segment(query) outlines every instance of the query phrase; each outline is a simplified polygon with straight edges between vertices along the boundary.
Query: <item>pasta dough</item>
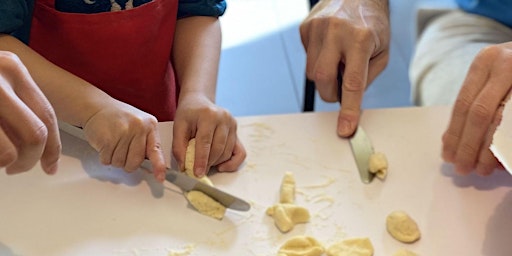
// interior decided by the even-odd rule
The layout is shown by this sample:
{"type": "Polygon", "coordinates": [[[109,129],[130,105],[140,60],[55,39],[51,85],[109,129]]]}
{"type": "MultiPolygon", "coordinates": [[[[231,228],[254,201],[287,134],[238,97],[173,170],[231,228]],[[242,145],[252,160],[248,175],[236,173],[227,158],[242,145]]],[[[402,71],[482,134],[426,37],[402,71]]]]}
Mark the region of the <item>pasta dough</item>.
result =
{"type": "Polygon", "coordinates": [[[315,239],[311,237],[305,236],[296,236],[291,238],[283,244],[280,248],[278,252],[278,256],[321,256],[325,250],[321,243],[315,239]]]}
{"type": "Polygon", "coordinates": [[[295,181],[292,172],[286,172],[282,180],[280,190],[280,203],[279,203],[268,208],[266,212],[269,216],[273,217],[275,225],[280,231],[285,233],[293,229],[294,226],[299,223],[305,223],[309,221],[310,217],[309,211],[306,208],[293,204],[295,200],[295,181]]]}
{"type": "Polygon", "coordinates": [[[195,138],[192,138],[189,142],[186,150],[185,159],[185,171],[188,176],[193,177],[204,183],[208,185],[213,186],[213,184],[209,178],[206,175],[200,178],[196,177],[193,171],[195,156],[195,148],[196,142],[195,138]]]}
{"type": "MultiPolygon", "coordinates": [[[[186,197],[190,204],[199,212],[205,215],[221,220],[225,214],[226,210],[225,206],[222,205],[207,195],[199,191],[192,190],[185,194],[186,197]]],[[[213,186],[213,184],[207,176],[203,176],[202,178],[198,178],[193,174],[193,170],[195,155],[195,139],[191,139],[187,147],[185,158],[185,171],[187,175],[195,178],[204,183],[208,185],[213,186]]]]}
{"type": "Polygon", "coordinates": [[[294,203],[295,199],[295,180],[293,174],[290,172],[286,172],[284,176],[281,184],[280,193],[280,203],[294,203]]]}
{"type": "Polygon", "coordinates": [[[369,238],[362,237],[360,238],[353,238],[344,240],[334,244],[329,247],[325,253],[329,256],[372,256],[374,252],[373,246],[369,238]]]}
{"type": "Polygon", "coordinates": [[[194,190],[187,193],[186,196],[191,205],[202,214],[218,219],[222,219],[226,212],[226,208],[218,202],[213,199],[205,194],[199,191],[194,191],[194,190]]]}
{"type": "Polygon", "coordinates": [[[387,230],[392,237],[399,241],[406,243],[411,243],[417,241],[420,237],[420,231],[416,223],[406,212],[402,211],[394,211],[387,216],[386,220],[386,224],[387,230]]]}
{"type": "Polygon", "coordinates": [[[369,168],[370,172],[375,174],[378,178],[383,179],[387,176],[388,166],[387,158],[386,157],[383,153],[378,152],[371,154],[369,161],[369,168]]]}
{"type": "Polygon", "coordinates": [[[287,232],[291,230],[296,224],[301,223],[305,223],[309,221],[310,217],[309,211],[306,208],[292,204],[277,204],[268,208],[266,214],[273,217],[276,227],[282,232],[287,232]]]}

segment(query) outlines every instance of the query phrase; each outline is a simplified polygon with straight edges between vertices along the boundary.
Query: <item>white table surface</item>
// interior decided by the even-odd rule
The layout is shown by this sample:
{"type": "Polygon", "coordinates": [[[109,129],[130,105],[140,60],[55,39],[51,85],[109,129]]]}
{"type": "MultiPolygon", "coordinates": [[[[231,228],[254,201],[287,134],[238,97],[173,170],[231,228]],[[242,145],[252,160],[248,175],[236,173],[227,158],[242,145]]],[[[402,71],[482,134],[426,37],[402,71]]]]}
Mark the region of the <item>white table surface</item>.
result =
{"type": "MultiPolygon", "coordinates": [[[[180,192],[171,184],[160,185],[155,183],[151,176],[142,172],[127,174],[121,170],[103,166],[97,162],[97,154],[85,143],[65,133],[61,134],[64,146],[59,173],[54,176],[45,176],[38,165],[30,172],[14,176],[0,175],[0,256],[56,255],[260,255],[275,255],[279,246],[290,237],[297,235],[313,236],[326,245],[344,238],[359,236],[369,236],[375,248],[375,256],[390,255],[402,246],[423,255],[435,256],[450,255],[512,255],[512,178],[507,172],[499,172],[485,178],[474,175],[462,177],[454,174],[452,166],[443,163],[440,157],[441,135],[447,124],[450,107],[369,110],[364,112],[361,124],[372,139],[375,150],[386,153],[390,165],[388,178],[384,181],[376,180],[368,185],[360,182],[348,141],[337,137],[335,131],[337,113],[333,112],[249,117],[239,118],[239,134],[248,152],[248,158],[239,172],[231,174],[215,174],[211,178],[216,186],[250,201],[253,206],[251,211],[244,213],[229,211],[222,221],[206,217],[190,209],[180,192]],[[265,215],[266,208],[277,202],[280,181],[286,171],[294,172],[298,186],[297,203],[308,208],[313,216],[309,223],[296,226],[291,232],[282,235],[275,227],[271,218],[265,215]],[[417,221],[423,237],[414,244],[401,244],[389,236],[385,228],[385,216],[393,210],[405,210],[417,221]]],[[[169,147],[171,123],[161,123],[161,134],[169,147]]]]}

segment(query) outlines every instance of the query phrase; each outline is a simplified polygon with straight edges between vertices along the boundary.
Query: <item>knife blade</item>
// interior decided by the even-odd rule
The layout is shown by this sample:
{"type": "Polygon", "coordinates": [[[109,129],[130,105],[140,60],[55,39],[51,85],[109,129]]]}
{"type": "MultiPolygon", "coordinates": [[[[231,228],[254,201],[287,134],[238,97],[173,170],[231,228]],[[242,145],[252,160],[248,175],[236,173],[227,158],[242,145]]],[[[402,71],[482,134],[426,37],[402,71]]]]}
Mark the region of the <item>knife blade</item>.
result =
{"type": "Polygon", "coordinates": [[[369,167],[369,161],[371,156],[374,152],[372,144],[369,138],[364,130],[359,125],[355,132],[349,139],[354,158],[361,178],[362,182],[367,184],[372,182],[375,175],[374,173],[370,172],[369,167]]]}
{"type": "MultiPolygon", "coordinates": [[[[368,184],[372,182],[375,174],[369,171],[369,164],[370,158],[374,151],[371,141],[362,127],[358,125],[354,134],[349,137],[349,141],[355,162],[359,172],[360,178],[362,182],[368,184]]],[[[342,73],[338,71],[337,82],[338,83],[337,90],[337,98],[341,107],[342,91],[342,73]]]]}
{"type": "MultiPolygon", "coordinates": [[[[196,190],[202,192],[218,202],[227,208],[239,211],[249,211],[251,207],[249,203],[243,200],[221,190],[203,183],[196,179],[176,170],[169,168],[167,168],[165,179],[179,187],[182,191],[187,192],[192,190],[196,190]]],[[[59,128],[63,131],[82,140],[86,140],[82,129],[63,122],[59,121],[59,128]]],[[[140,166],[148,170],[152,170],[151,162],[147,158],[140,166]]]]}
{"type": "MultiPolygon", "coordinates": [[[[251,209],[250,204],[243,200],[221,190],[206,184],[194,178],[190,177],[184,173],[167,167],[166,175],[165,179],[170,182],[174,184],[178,187],[184,192],[194,191],[193,190],[202,192],[218,202],[227,208],[239,211],[247,211],[251,209]]],[[[147,158],[140,166],[148,170],[152,170],[151,163],[147,158]]]]}

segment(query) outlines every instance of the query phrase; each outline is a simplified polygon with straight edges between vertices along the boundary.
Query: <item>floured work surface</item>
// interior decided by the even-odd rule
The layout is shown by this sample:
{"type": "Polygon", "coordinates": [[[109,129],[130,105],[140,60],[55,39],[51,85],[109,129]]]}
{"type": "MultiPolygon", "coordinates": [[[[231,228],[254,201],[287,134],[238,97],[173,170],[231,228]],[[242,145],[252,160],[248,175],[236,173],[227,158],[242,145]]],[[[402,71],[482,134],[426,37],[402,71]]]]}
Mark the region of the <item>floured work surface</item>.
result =
{"type": "MultiPolygon", "coordinates": [[[[441,136],[446,126],[450,110],[446,108],[404,108],[402,109],[365,110],[361,124],[372,140],[374,147],[385,154],[389,163],[389,173],[384,181],[377,179],[370,184],[362,184],[347,140],[338,138],[335,132],[337,113],[315,113],[239,118],[239,135],[248,152],[248,157],[240,172],[230,174],[218,173],[210,177],[215,186],[250,201],[253,205],[250,212],[227,211],[222,221],[205,216],[190,208],[180,191],[171,184],[160,185],[155,183],[152,176],[141,172],[127,174],[120,170],[102,166],[97,162],[97,154],[84,143],[63,134],[64,148],[59,173],[54,176],[46,176],[38,166],[28,173],[12,176],[0,173],[0,255],[52,255],[60,256],[103,255],[141,256],[152,255],[238,255],[259,256],[276,255],[278,250],[289,238],[300,235],[313,237],[327,245],[352,237],[368,237],[371,241],[376,255],[391,255],[402,247],[421,255],[508,255],[512,250],[512,245],[509,241],[512,236],[512,179],[507,172],[498,172],[487,178],[475,176],[459,177],[453,174],[453,167],[443,164],[440,156],[441,136]],[[311,215],[309,222],[295,226],[290,232],[283,234],[275,227],[273,219],[265,214],[267,207],[279,201],[279,189],[282,177],[288,171],[293,172],[297,184],[295,203],[308,209],[311,215]],[[387,234],[385,221],[388,213],[401,209],[414,218],[421,230],[421,239],[412,244],[402,244],[387,234]]],[[[164,123],[160,133],[164,138],[164,145],[169,151],[170,123],[164,123]]]]}

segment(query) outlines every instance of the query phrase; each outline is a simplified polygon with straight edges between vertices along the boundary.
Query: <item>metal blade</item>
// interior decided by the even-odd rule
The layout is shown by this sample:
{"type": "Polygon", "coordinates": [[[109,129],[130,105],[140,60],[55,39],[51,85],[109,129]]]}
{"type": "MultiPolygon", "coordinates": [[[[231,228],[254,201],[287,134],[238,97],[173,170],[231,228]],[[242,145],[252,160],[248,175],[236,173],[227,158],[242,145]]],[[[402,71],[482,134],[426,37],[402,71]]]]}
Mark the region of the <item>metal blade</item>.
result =
{"type": "MultiPolygon", "coordinates": [[[[173,169],[167,168],[166,180],[176,185],[185,192],[194,190],[202,192],[218,202],[227,208],[239,211],[248,211],[251,207],[249,203],[243,200],[221,190],[214,187],[208,185],[194,178],[190,177],[184,173],[173,169]]],[[[142,163],[141,167],[152,170],[150,161],[146,159],[142,163]]]]}
{"type": "Polygon", "coordinates": [[[371,142],[362,128],[359,125],[354,135],[349,139],[351,147],[361,179],[364,183],[370,183],[373,179],[375,175],[369,171],[369,161],[370,157],[374,152],[371,142]]]}

